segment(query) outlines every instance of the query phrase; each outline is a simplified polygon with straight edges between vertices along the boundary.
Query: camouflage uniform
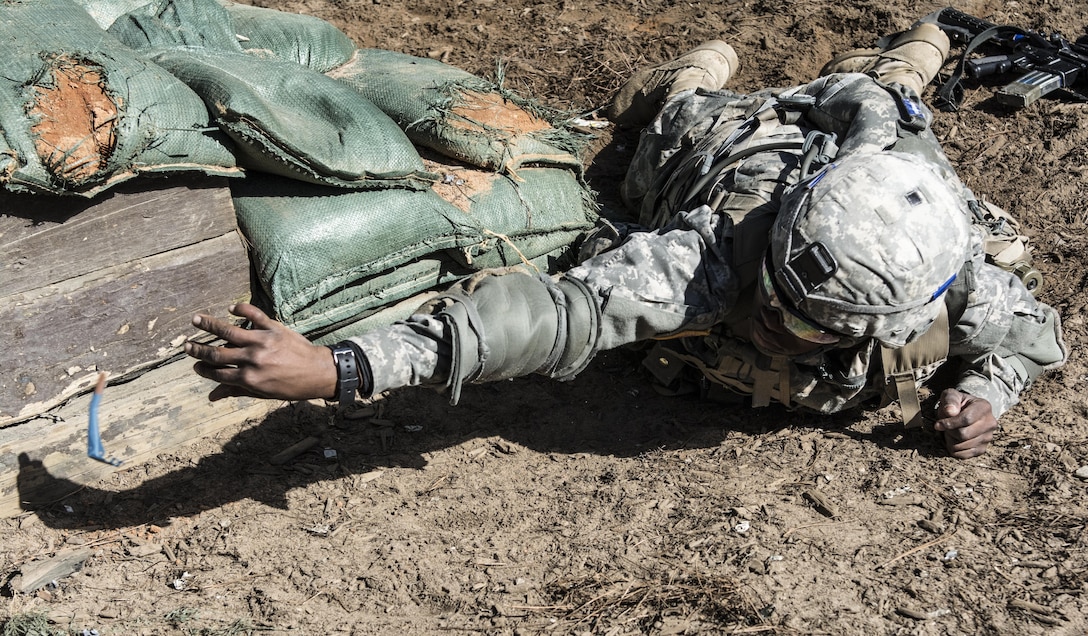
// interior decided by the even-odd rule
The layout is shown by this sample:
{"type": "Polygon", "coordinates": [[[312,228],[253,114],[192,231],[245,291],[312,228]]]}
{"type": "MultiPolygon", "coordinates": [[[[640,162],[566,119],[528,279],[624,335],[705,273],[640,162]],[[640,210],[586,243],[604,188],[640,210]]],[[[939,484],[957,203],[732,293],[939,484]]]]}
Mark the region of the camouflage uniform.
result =
{"type": "MultiPolygon", "coordinates": [[[[682,369],[697,368],[712,384],[756,396],[757,405],[770,399],[827,413],[854,406],[886,391],[878,341],[861,333],[797,358],[773,358],[758,352],[748,339],[756,277],[781,200],[805,172],[823,164],[819,145],[832,139],[811,132],[836,135],[823,149],[841,159],[857,153],[892,150],[925,158],[963,200],[974,198],[958,179],[928,127],[931,116],[912,91],[858,74],[835,74],[794,89],[741,95],[725,91],[690,91],[670,100],[644,133],[624,186],[624,197],[640,214],[640,227],[606,227],[587,245],[607,247],[560,277],[550,278],[513,273],[486,276],[458,287],[428,312],[355,339],[367,353],[377,392],[406,385],[435,385],[449,389],[455,402],[462,383],[495,380],[535,372],[566,380],[581,371],[597,351],[643,341],[661,341],[648,360],[660,380],[680,378],[682,369]]],[[[1003,414],[1042,371],[1060,365],[1067,357],[1056,312],[1035,300],[1015,276],[984,262],[980,237],[973,238],[964,273],[944,299],[950,315],[948,359],[957,376],[955,387],[991,402],[995,416],[1003,414]]],[[[944,361],[916,371],[924,380],[944,361]]],[[[912,332],[889,344],[897,347],[918,334],[912,332]]]]}

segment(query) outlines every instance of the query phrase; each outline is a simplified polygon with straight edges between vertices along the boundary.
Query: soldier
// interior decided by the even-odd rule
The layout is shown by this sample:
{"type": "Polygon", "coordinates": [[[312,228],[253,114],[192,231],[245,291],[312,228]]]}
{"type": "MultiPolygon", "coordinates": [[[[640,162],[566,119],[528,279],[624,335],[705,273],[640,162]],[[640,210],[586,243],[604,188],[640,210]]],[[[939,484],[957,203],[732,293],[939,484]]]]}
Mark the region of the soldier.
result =
{"type": "Polygon", "coordinates": [[[885,49],[854,51],[834,59],[815,82],[794,88],[741,95],[722,88],[739,63],[733,49],[722,41],[707,42],[677,59],[638,73],[619,91],[607,113],[621,125],[646,126],[623,187],[624,198],[639,214],[639,226],[603,225],[584,245],[584,261],[558,277],[539,276],[518,270],[485,273],[463,282],[411,318],[329,347],[318,347],[247,303],[230,308],[252,324],[248,330],[199,314],[193,324],[226,340],[226,348],[186,342],[197,373],[219,383],[210,398],[241,394],[283,399],[351,399],[405,386],[427,385],[447,391],[456,404],[463,383],[492,381],[536,373],[567,380],[585,368],[596,352],[636,342],[655,343],[646,361],[658,382],[675,390],[697,385],[710,395],[741,395],[758,407],[774,402],[828,413],[897,397],[908,425],[921,423],[918,386],[943,369],[951,378],[939,393],[935,424],[952,456],[966,459],[986,452],[1000,417],[1041,372],[1064,363],[1067,353],[1056,312],[1033,297],[1018,277],[985,261],[982,237],[968,217],[988,209],[959,181],[929,128],[933,116],[917,97],[944,63],[950,43],[939,29],[925,23],[902,34],[885,49]]]}

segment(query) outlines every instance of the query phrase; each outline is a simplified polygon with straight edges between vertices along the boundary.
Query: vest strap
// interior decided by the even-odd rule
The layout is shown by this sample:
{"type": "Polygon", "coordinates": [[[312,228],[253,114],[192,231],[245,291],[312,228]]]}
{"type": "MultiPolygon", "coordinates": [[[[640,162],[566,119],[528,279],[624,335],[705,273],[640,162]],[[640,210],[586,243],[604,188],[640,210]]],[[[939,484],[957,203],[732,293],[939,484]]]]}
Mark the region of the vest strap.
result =
{"type": "Polygon", "coordinates": [[[887,386],[893,390],[900,404],[904,424],[908,428],[916,428],[922,426],[921,407],[915,370],[929,366],[947,359],[949,346],[949,319],[947,307],[942,301],[940,312],[934,324],[918,339],[900,348],[881,347],[881,354],[887,386]]]}

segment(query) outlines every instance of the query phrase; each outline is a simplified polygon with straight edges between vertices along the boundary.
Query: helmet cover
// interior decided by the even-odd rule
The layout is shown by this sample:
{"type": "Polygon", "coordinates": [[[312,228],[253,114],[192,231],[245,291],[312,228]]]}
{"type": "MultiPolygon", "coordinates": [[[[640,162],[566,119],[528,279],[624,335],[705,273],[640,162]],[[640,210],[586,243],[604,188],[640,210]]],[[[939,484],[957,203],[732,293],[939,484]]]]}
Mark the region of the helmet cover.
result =
{"type": "Polygon", "coordinates": [[[891,347],[900,347],[926,331],[939,314],[939,300],[970,256],[971,235],[967,204],[960,188],[946,182],[928,162],[912,155],[897,152],[860,153],[831,164],[814,177],[796,186],[783,197],[781,208],[772,231],[770,256],[776,282],[794,305],[815,322],[833,332],[852,338],[871,337],[891,347]]]}

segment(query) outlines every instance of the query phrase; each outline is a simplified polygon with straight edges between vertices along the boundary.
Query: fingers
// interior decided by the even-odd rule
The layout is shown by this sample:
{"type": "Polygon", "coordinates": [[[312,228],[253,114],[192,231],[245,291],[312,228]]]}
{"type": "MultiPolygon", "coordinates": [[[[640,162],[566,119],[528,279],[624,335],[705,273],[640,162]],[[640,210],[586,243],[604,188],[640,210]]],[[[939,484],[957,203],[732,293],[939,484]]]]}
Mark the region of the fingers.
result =
{"type": "Polygon", "coordinates": [[[946,448],[950,455],[958,459],[967,459],[979,456],[984,454],[993,438],[993,433],[956,443],[954,443],[946,437],[946,448]]]}
{"type": "Polygon", "coordinates": [[[249,353],[246,349],[216,346],[187,341],[183,345],[183,349],[186,354],[201,361],[210,367],[224,367],[242,364],[248,360],[249,353]]]}
{"type": "Polygon", "coordinates": [[[244,346],[251,343],[248,330],[242,328],[226,321],[204,314],[198,314],[192,318],[192,324],[200,329],[216,336],[235,346],[244,346]]]}
{"type": "Polygon", "coordinates": [[[938,409],[938,419],[933,428],[943,433],[947,450],[954,458],[965,459],[982,455],[993,440],[997,425],[997,421],[992,412],[992,407],[988,401],[953,389],[948,389],[942,393],[938,409]]]}
{"type": "Polygon", "coordinates": [[[222,384],[237,385],[242,383],[242,372],[239,368],[231,366],[220,367],[212,365],[202,361],[193,364],[193,370],[198,375],[205,378],[222,384]]]}
{"type": "Polygon", "coordinates": [[[252,329],[246,329],[226,321],[204,314],[198,314],[192,318],[192,324],[202,330],[219,337],[234,346],[246,346],[254,343],[258,337],[258,332],[276,329],[282,327],[281,323],[272,319],[260,309],[248,303],[239,303],[229,308],[230,314],[246,319],[252,323],[252,329]]]}
{"type": "Polygon", "coordinates": [[[240,317],[245,318],[251,322],[254,329],[269,330],[279,327],[282,324],[271,318],[264,312],[254,305],[247,303],[239,303],[229,308],[230,314],[240,317]]]}

